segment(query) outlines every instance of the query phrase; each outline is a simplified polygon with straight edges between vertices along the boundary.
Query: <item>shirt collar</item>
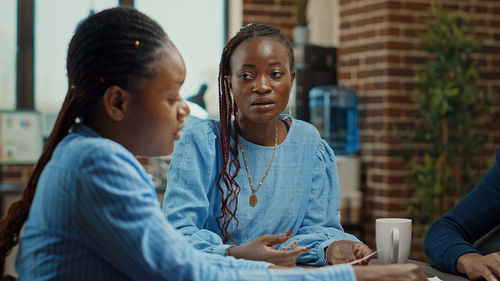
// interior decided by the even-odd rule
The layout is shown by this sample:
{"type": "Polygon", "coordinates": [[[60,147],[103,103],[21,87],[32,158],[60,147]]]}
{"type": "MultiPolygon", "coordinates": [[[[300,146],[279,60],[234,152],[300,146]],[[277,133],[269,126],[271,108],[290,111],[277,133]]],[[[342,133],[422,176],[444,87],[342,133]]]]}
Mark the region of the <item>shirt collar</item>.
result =
{"type": "Polygon", "coordinates": [[[74,124],[70,130],[70,133],[76,133],[80,134],[84,136],[91,137],[101,137],[97,132],[90,127],[82,123],[76,123],[78,124],[74,124]]]}

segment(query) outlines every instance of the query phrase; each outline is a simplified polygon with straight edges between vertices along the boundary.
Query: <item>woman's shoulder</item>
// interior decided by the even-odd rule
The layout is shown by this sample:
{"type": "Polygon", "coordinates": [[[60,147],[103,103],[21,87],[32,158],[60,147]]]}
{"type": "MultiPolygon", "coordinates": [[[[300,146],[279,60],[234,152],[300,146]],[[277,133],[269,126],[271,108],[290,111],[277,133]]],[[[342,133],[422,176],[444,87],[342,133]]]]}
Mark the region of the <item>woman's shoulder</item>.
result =
{"type": "Polygon", "coordinates": [[[73,167],[81,166],[90,161],[94,161],[99,158],[99,161],[105,161],[113,159],[112,156],[117,156],[123,159],[135,159],[134,155],[128,151],[125,147],[118,143],[108,139],[100,137],[91,137],[74,133],[67,136],[60,144],[54,153],[54,155],[58,155],[60,159],[72,159],[74,164],[73,167]]]}
{"type": "Polygon", "coordinates": [[[298,138],[303,139],[305,139],[307,142],[312,143],[319,144],[320,141],[321,143],[321,137],[318,131],[315,126],[310,123],[307,122],[302,120],[296,119],[288,115],[283,115],[279,118],[286,120],[291,120],[292,124],[290,129],[293,134],[294,138],[300,137],[298,138]]]}
{"type": "Polygon", "coordinates": [[[216,137],[220,134],[218,132],[220,127],[219,125],[219,121],[214,120],[210,119],[202,119],[192,118],[185,126],[182,131],[182,136],[181,140],[189,138],[206,138],[207,136],[212,137],[216,137]]]}
{"type": "Polygon", "coordinates": [[[174,152],[172,157],[185,154],[187,152],[191,153],[193,151],[203,151],[210,155],[215,154],[219,144],[219,121],[208,119],[191,119],[182,130],[182,135],[180,140],[176,141],[174,152]]]}
{"type": "Polygon", "coordinates": [[[328,144],[321,136],[319,132],[316,127],[312,124],[308,122],[302,120],[294,119],[287,115],[283,115],[281,119],[286,118],[292,120],[293,135],[291,136],[295,139],[299,139],[302,144],[311,146],[318,160],[326,162],[330,162],[335,161],[335,157],[334,153],[332,149],[328,144]]]}

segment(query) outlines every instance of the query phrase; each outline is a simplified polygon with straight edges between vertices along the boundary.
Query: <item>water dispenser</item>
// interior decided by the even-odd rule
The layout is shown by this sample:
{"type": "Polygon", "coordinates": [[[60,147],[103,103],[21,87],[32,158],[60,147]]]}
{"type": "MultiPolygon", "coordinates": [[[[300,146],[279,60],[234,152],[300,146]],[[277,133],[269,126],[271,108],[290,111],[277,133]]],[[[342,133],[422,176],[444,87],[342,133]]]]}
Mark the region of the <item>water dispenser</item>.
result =
{"type": "Polygon", "coordinates": [[[357,96],[354,90],[337,86],[318,86],[310,89],[309,96],[310,122],[316,126],[322,136],[332,148],[336,155],[349,155],[359,151],[360,147],[359,134],[359,112],[357,104],[357,96]]]}

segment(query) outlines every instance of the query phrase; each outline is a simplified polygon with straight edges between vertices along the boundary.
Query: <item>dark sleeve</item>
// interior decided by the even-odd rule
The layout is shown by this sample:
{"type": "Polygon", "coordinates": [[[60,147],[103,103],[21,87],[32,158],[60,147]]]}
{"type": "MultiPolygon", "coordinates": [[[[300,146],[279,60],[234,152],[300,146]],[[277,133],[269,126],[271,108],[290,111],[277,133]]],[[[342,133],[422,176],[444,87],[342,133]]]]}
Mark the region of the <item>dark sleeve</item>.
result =
{"type": "Polygon", "coordinates": [[[495,227],[500,224],[500,217],[497,212],[500,210],[500,170],[498,162],[499,149],[497,149],[497,162],[477,186],[443,217],[434,222],[427,232],[424,242],[424,249],[427,255],[436,266],[441,270],[457,274],[456,261],[461,255],[471,252],[479,252],[471,245],[477,240],[495,227]]]}

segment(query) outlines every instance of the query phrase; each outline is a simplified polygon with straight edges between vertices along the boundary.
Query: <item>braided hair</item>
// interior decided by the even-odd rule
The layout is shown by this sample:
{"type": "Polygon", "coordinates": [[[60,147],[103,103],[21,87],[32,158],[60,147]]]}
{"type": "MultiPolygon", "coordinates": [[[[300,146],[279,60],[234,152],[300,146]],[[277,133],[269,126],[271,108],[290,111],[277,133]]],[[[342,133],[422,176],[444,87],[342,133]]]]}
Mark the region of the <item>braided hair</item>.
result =
{"type": "Polygon", "coordinates": [[[104,94],[105,90],[112,85],[116,85],[132,93],[137,94],[139,82],[155,77],[160,71],[153,64],[163,53],[169,41],[168,37],[159,24],[140,12],[131,8],[123,8],[119,7],[106,10],[90,16],[79,24],[70,42],[67,57],[68,91],[52,131],[45,144],[44,149],[24,190],[22,198],[11,205],[5,218],[0,221],[0,277],[5,280],[15,280],[10,276],[3,277],[6,257],[18,242],[21,229],[28,216],[39,178],[44,168],[49,161],[57,145],[68,133],[77,118],[85,120],[91,113],[94,106],[104,94]]]}
{"type": "Polygon", "coordinates": [[[228,41],[223,51],[219,67],[218,85],[219,89],[219,106],[222,161],[223,161],[217,184],[218,188],[221,193],[222,206],[221,207],[222,214],[216,219],[217,223],[225,242],[230,240],[235,244],[228,230],[230,222],[234,219],[236,223],[237,230],[239,222],[236,216],[238,204],[238,196],[241,188],[235,180],[240,169],[240,164],[238,158],[238,137],[240,130],[237,117],[238,109],[231,94],[229,86],[226,78],[231,75],[230,61],[235,49],[243,42],[248,39],[258,37],[277,37],[288,48],[290,59],[290,70],[294,69],[294,59],[293,46],[283,33],[277,28],[263,24],[255,24],[251,23],[242,27],[236,35],[228,41]],[[234,124],[234,142],[231,148],[231,124],[234,124]],[[234,203],[234,211],[229,207],[234,203]],[[222,183],[225,185],[226,189],[222,188],[222,183]],[[227,195],[224,191],[227,190],[227,195]]]}

